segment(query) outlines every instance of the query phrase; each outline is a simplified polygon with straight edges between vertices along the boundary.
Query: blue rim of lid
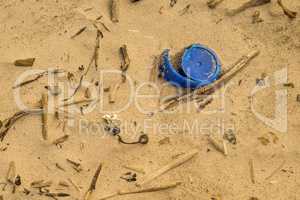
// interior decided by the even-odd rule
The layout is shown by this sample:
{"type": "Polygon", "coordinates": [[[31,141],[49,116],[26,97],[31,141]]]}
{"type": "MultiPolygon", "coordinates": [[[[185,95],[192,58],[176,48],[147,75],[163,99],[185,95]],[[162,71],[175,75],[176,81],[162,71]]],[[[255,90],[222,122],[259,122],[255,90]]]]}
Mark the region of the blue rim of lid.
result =
{"type": "Polygon", "coordinates": [[[215,81],[219,77],[221,70],[221,63],[218,57],[215,52],[211,49],[203,45],[199,44],[194,44],[187,48],[186,48],[182,57],[181,66],[182,71],[184,72],[187,77],[197,82],[202,86],[210,84],[215,81]]]}

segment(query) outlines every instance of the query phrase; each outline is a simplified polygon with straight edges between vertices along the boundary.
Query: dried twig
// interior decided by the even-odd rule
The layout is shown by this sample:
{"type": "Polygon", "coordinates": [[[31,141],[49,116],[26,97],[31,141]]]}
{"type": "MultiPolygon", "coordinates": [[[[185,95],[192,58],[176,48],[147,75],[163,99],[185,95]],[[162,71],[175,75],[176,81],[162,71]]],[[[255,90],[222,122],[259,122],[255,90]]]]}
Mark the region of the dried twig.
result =
{"type": "Polygon", "coordinates": [[[118,0],[112,0],[111,5],[111,18],[112,22],[116,23],[119,22],[119,14],[120,10],[119,12],[120,8],[119,9],[120,5],[120,1],[118,0]]]}
{"type": "Polygon", "coordinates": [[[88,73],[94,61],[95,63],[95,68],[97,72],[98,65],[98,61],[100,45],[100,38],[103,38],[103,34],[98,28],[97,30],[96,39],[94,51],[88,66],[86,70],[82,76],[81,74],[80,80],[78,85],[75,89],[74,92],[67,98],[63,100],[66,101],[70,99],[72,97],[78,92],[82,85],[82,82],[84,78],[88,73]]]}
{"type": "Polygon", "coordinates": [[[47,94],[43,94],[42,97],[42,101],[41,99],[43,113],[42,114],[42,135],[44,140],[47,140],[48,138],[48,96],[47,94]]]}
{"type": "Polygon", "coordinates": [[[63,143],[68,140],[69,136],[70,135],[65,135],[53,141],[52,144],[57,145],[63,143]]]}
{"type": "Polygon", "coordinates": [[[100,163],[92,179],[90,186],[85,195],[84,200],[89,200],[93,192],[95,191],[98,178],[100,174],[102,167],[102,163],[100,163]]]}
{"type": "Polygon", "coordinates": [[[277,2],[278,4],[282,9],[285,15],[286,15],[291,19],[292,19],[296,18],[297,14],[297,12],[289,10],[288,8],[283,5],[282,0],[278,0],[277,2]]]}
{"type": "Polygon", "coordinates": [[[286,161],[284,160],[271,174],[267,177],[264,179],[268,180],[272,178],[279,170],[281,170],[284,165],[285,165],[286,161]]]}
{"type": "Polygon", "coordinates": [[[71,39],[73,39],[82,33],[87,29],[87,26],[85,26],[78,31],[72,36],[71,35],[71,39]]]}
{"type": "Polygon", "coordinates": [[[127,47],[126,45],[122,45],[124,46],[120,47],[120,51],[122,58],[121,67],[120,67],[122,72],[123,82],[125,82],[126,78],[125,74],[129,67],[130,63],[130,59],[128,55],[127,47]]]}
{"type": "Polygon", "coordinates": [[[169,171],[170,170],[175,168],[179,166],[193,158],[197,153],[198,155],[198,150],[192,150],[181,157],[175,160],[161,168],[153,172],[148,174],[144,179],[144,180],[141,181],[136,185],[141,186],[148,183],[154,179],[169,171]]]}
{"type": "Polygon", "coordinates": [[[51,71],[46,71],[39,74],[37,74],[37,76],[32,79],[16,84],[18,85],[13,86],[13,89],[17,89],[16,88],[24,86],[38,80],[49,73],[51,73],[55,74],[63,72],[63,71],[58,70],[60,69],[56,69],[51,71]]]}
{"type": "Polygon", "coordinates": [[[41,110],[38,110],[34,111],[20,111],[16,113],[12,116],[9,118],[4,120],[3,122],[3,126],[1,127],[0,128],[0,139],[2,142],[7,133],[14,124],[20,119],[28,115],[33,114],[40,114],[41,112],[41,110]]]}
{"type": "Polygon", "coordinates": [[[115,103],[115,101],[116,95],[121,85],[121,83],[119,82],[115,85],[114,85],[113,89],[109,91],[109,103],[111,104],[115,103]]]}
{"type": "Polygon", "coordinates": [[[122,190],[112,194],[105,197],[100,198],[99,200],[105,200],[113,197],[126,195],[142,193],[148,193],[162,191],[175,188],[181,184],[180,182],[175,182],[177,183],[173,183],[161,186],[148,188],[142,189],[123,191],[122,190]]]}
{"type": "Polygon", "coordinates": [[[72,168],[78,172],[81,172],[82,171],[82,167],[80,163],[73,161],[69,159],[66,159],[67,162],[72,165],[72,168]]]}
{"type": "Polygon", "coordinates": [[[187,13],[189,10],[191,6],[191,4],[189,4],[185,7],[179,12],[180,16],[181,16],[187,13]]]}
{"type": "Polygon", "coordinates": [[[252,159],[249,160],[250,174],[251,181],[254,185],[255,183],[255,177],[254,168],[254,164],[252,159]]]}
{"type": "Polygon", "coordinates": [[[260,6],[271,2],[271,0],[249,0],[249,1],[243,4],[237,8],[235,9],[229,10],[227,11],[227,15],[232,16],[233,16],[239,13],[244,11],[249,8],[254,7],[260,6]]]}
{"type": "Polygon", "coordinates": [[[41,188],[50,187],[52,185],[52,181],[43,182],[45,181],[43,180],[39,180],[41,181],[36,181],[31,183],[31,187],[34,188],[41,188]]]}
{"type": "Polygon", "coordinates": [[[68,180],[78,192],[80,192],[80,188],[76,185],[78,184],[75,184],[75,183],[72,179],[68,178],[68,180]]]}
{"type": "Polygon", "coordinates": [[[212,9],[216,8],[216,6],[217,6],[225,0],[210,0],[207,2],[207,6],[212,9]]]}

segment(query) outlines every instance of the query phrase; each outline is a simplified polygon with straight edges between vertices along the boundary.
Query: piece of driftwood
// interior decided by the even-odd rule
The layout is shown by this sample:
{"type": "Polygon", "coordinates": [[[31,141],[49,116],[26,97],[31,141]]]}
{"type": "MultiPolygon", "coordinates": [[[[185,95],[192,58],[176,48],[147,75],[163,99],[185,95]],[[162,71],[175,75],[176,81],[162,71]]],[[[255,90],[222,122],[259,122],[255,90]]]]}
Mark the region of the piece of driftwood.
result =
{"type": "Polygon", "coordinates": [[[42,94],[42,101],[41,99],[43,113],[42,114],[42,136],[44,140],[47,140],[48,138],[48,95],[46,94],[42,94]]]}
{"type": "Polygon", "coordinates": [[[292,11],[289,9],[284,5],[283,6],[282,0],[278,0],[277,2],[278,4],[282,9],[285,15],[289,17],[291,19],[292,19],[296,18],[297,14],[297,12],[293,11],[292,11]]]}
{"type": "Polygon", "coordinates": [[[225,0],[210,0],[207,2],[207,6],[212,9],[216,8],[219,4],[223,2],[225,0]]]}
{"type": "Polygon", "coordinates": [[[243,4],[237,8],[235,9],[227,10],[227,15],[229,16],[233,16],[242,12],[249,8],[254,7],[261,6],[268,3],[271,3],[271,0],[249,0],[249,1],[243,4]]]}
{"type": "Polygon", "coordinates": [[[220,78],[213,83],[211,84],[195,90],[191,92],[178,97],[176,97],[172,100],[168,101],[167,103],[162,105],[161,110],[162,111],[172,108],[176,106],[180,103],[182,102],[186,102],[195,100],[199,101],[205,99],[215,91],[223,86],[228,82],[239,72],[254,58],[259,55],[260,52],[257,50],[255,50],[244,56],[239,59],[222,74],[220,78]]]}
{"type": "Polygon", "coordinates": [[[119,22],[120,8],[120,1],[118,0],[112,0],[111,3],[111,18],[112,22],[116,23],[119,22]]]}
{"type": "Polygon", "coordinates": [[[106,196],[99,199],[100,200],[105,200],[118,196],[128,195],[132,194],[147,193],[162,191],[171,189],[175,188],[181,184],[181,182],[175,182],[177,183],[173,183],[160,186],[148,188],[143,189],[129,190],[121,190],[112,194],[106,196]]]}
{"type": "Polygon", "coordinates": [[[14,65],[17,66],[29,67],[33,66],[34,62],[35,62],[35,58],[28,58],[26,59],[19,59],[15,61],[14,60],[14,65]]]}
{"type": "Polygon", "coordinates": [[[145,176],[143,180],[137,183],[138,186],[141,186],[146,184],[153,180],[162,175],[170,170],[171,170],[179,166],[193,158],[194,156],[198,154],[199,151],[195,149],[185,154],[179,158],[173,161],[159,169],[145,176]]]}
{"type": "Polygon", "coordinates": [[[102,167],[102,163],[100,163],[93,177],[89,188],[85,194],[84,199],[85,200],[90,200],[93,192],[97,189],[96,188],[97,181],[99,177],[102,167]]]}

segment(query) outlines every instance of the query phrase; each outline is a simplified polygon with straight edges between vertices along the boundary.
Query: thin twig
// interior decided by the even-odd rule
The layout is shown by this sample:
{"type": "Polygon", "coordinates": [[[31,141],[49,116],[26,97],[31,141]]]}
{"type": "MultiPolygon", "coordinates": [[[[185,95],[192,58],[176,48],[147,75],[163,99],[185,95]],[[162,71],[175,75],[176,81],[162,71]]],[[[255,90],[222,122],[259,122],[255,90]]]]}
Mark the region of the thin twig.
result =
{"type": "Polygon", "coordinates": [[[101,171],[102,167],[102,163],[100,163],[92,179],[90,186],[85,195],[84,200],[89,200],[92,194],[96,189],[96,187],[97,181],[101,171]]]}
{"type": "Polygon", "coordinates": [[[286,161],[284,160],[271,174],[267,177],[264,179],[268,180],[272,178],[279,170],[281,170],[284,165],[285,165],[286,161]]]}
{"type": "Polygon", "coordinates": [[[254,166],[253,159],[251,159],[249,160],[250,174],[251,181],[254,185],[255,183],[255,179],[254,166]]]}
{"type": "Polygon", "coordinates": [[[153,172],[148,174],[143,180],[136,184],[139,186],[141,186],[148,183],[154,179],[169,171],[170,170],[175,168],[179,166],[193,158],[199,151],[197,150],[192,150],[181,157],[173,161],[161,168],[153,172]]]}
{"type": "Polygon", "coordinates": [[[41,99],[42,105],[42,111],[43,109],[42,118],[42,135],[44,140],[47,140],[48,138],[48,96],[47,94],[43,94],[42,97],[42,101],[41,99]]]}

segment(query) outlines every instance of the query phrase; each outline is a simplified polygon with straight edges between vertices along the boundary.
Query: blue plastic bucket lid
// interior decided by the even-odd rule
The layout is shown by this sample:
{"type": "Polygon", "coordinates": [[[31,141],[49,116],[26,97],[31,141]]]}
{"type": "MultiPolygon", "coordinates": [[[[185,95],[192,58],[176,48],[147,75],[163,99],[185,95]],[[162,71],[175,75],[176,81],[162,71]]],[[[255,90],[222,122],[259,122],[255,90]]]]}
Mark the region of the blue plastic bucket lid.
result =
{"type": "Polygon", "coordinates": [[[182,58],[181,67],[186,76],[198,82],[201,82],[201,85],[205,85],[210,84],[215,81],[218,77],[221,71],[221,64],[215,52],[209,48],[199,44],[194,44],[186,49],[185,50],[182,58]]]}

